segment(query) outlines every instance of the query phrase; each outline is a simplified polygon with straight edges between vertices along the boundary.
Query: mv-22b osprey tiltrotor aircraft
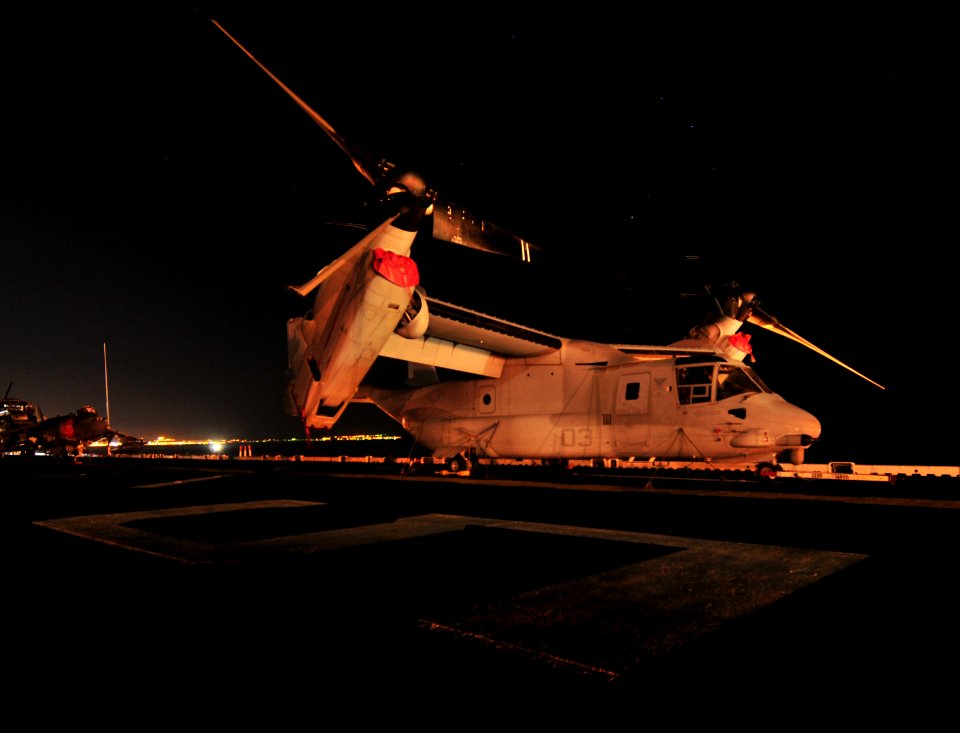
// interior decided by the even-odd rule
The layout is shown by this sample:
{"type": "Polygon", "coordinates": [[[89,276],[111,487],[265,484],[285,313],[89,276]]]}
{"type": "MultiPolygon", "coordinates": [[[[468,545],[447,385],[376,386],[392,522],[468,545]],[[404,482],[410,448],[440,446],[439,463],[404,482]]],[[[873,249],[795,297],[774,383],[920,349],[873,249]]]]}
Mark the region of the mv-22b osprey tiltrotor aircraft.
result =
{"type": "Polygon", "coordinates": [[[739,331],[744,322],[754,323],[812,349],[877,386],[882,387],[789,330],[760,308],[754,295],[734,289],[710,291],[720,311],[681,340],[666,346],[609,344],[558,337],[426,296],[410,251],[424,217],[433,217],[432,238],[503,254],[503,242],[513,243],[517,256],[529,261],[532,245],[443,201],[414,173],[397,171],[391,163],[375,162],[345,140],[327,122],[275,76],[218,23],[214,24],[304,109],[352,161],[359,173],[394,205],[392,213],[351,248],[294,291],[305,297],[314,292],[312,307],[305,316],[288,320],[289,411],[309,430],[333,427],[351,401],[371,401],[392,417],[441,464],[458,473],[480,459],[531,459],[554,465],[581,459],[640,459],[799,464],[822,430],[817,418],[773,393],[744,361],[751,352],[750,336],[739,331]],[[408,362],[406,386],[390,389],[364,383],[375,361],[384,358],[408,362]],[[436,369],[456,371],[467,377],[440,381],[436,369]]]}

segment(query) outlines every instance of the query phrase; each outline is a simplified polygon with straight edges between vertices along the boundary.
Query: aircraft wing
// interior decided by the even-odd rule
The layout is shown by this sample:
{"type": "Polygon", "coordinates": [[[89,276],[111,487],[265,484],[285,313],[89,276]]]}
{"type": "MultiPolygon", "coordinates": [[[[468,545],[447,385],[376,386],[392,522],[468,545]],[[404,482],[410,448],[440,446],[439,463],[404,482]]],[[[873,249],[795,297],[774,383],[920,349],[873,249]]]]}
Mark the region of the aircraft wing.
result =
{"type": "Polygon", "coordinates": [[[708,346],[701,347],[697,346],[682,346],[644,345],[610,344],[615,348],[639,361],[657,360],[671,357],[705,355],[715,355],[719,352],[715,348],[708,346]]]}
{"type": "MultiPolygon", "coordinates": [[[[560,337],[431,297],[424,296],[429,313],[429,321],[425,335],[416,339],[404,338],[394,333],[390,337],[379,355],[423,365],[438,367],[494,378],[500,377],[505,357],[538,357],[559,350],[565,341],[560,337]]],[[[655,360],[678,356],[715,355],[717,350],[709,346],[697,346],[678,343],[674,345],[609,344],[629,358],[640,361],[655,360]]]]}
{"type": "Polygon", "coordinates": [[[429,315],[429,321],[425,334],[415,340],[392,334],[379,355],[425,365],[450,369],[491,377],[499,377],[505,357],[536,357],[559,350],[564,340],[556,336],[444,301],[424,296],[429,315]]]}
{"type": "Polygon", "coordinates": [[[142,452],[147,442],[141,437],[121,433],[117,431],[112,431],[112,435],[108,436],[108,440],[114,452],[126,454],[129,453],[138,453],[142,452]]]}

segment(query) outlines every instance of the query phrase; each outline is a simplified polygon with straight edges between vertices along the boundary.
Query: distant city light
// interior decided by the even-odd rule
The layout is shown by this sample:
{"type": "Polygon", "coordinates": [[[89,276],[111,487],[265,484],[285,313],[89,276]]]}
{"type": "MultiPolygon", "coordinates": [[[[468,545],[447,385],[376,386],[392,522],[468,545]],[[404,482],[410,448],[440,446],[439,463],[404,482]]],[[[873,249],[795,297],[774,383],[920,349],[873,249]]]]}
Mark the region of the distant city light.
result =
{"type": "MultiPolygon", "coordinates": [[[[272,442],[303,443],[337,441],[364,441],[401,440],[403,436],[390,434],[357,434],[353,435],[328,435],[312,438],[273,438],[255,439],[243,438],[221,439],[176,439],[164,436],[160,436],[153,440],[146,441],[146,446],[185,446],[208,445],[213,452],[219,452],[225,449],[226,444],[255,442],[260,443],[272,442]]],[[[102,443],[96,443],[92,445],[99,445],[102,443]]]]}

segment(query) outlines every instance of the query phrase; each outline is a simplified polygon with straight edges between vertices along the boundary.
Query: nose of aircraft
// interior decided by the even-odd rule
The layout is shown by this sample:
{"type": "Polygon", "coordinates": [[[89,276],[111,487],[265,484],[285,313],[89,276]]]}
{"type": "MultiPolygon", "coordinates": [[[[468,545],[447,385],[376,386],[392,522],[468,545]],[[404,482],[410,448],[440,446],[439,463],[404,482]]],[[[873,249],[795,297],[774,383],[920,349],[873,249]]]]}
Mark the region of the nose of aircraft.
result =
{"type": "Polygon", "coordinates": [[[753,396],[744,403],[749,422],[757,428],[768,432],[774,436],[778,445],[807,445],[820,437],[821,431],[820,421],[812,414],[788,402],[777,394],[758,394],[753,396]]]}
{"type": "Polygon", "coordinates": [[[819,438],[821,433],[821,425],[819,420],[812,414],[784,400],[777,409],[778,415],[777,423],[783,434],[789,434],[806,435],[815,440],[819,438]]]}

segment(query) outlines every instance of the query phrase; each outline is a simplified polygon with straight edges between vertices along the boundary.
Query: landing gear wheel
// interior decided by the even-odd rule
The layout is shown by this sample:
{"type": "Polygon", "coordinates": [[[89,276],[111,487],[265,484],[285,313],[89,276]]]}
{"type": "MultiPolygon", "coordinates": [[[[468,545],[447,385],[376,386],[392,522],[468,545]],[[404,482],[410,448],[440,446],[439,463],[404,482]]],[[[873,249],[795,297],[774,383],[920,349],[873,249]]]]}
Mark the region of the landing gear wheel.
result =
{"type": "Polygon", "coordinates": [[[782,470],[782,466],[772,463],[767,462],[758,464],[756,469],[758,478],[762,480],[772,480],[776,478],[777,472],[782,470]]]}
{"type": "Polygon", "coordinates": [[[455,473],[459,473],[468,469],[469,468],[469,464],[465,457],[459,454],[448,459],[447,466],[448,471],[455,473]]]}

